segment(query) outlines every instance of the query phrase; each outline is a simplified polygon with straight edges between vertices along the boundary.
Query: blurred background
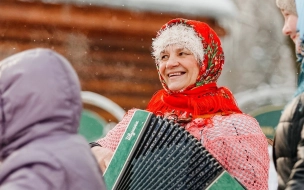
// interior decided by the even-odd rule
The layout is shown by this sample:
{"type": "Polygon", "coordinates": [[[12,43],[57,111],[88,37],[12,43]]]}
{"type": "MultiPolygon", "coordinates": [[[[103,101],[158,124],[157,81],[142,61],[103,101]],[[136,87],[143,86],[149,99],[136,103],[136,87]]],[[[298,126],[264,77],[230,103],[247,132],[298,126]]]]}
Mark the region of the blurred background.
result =
{"type": "MultiPolygon", "coordinates": [[[[209,24],[221,38],[225,52],[226,62],[218,84],[229,87],[235,95],[237,101],[243,111],[255,117],[268,137],[272,138],[282,110],[291,98],[295,89],[298,69],[295,62],[294,49],[291,40],[282,35],[283,17],[275,4],[275,0],[251,0],[247,1],[239,0],[191,0],[185,1],[175,0],[42,0],[0,0],[0,60],[23,50],[39,47],[53,49],[66,57],[78,73],[82,87],[82,96],[84,104],[84,109],[81,122],[80,132],[90,141],[95,140],[106,134],[122,117],[127,110],[134,107],[144,109],[154,92],[161,88],[154,62],[151,56],[151,45],[152,39],[161,26],[171,19],[179,17],[203,21],[209,24]]],[[[276,181],[273,173],[270,178],[270,189],[275,189],[276,181]]]]}

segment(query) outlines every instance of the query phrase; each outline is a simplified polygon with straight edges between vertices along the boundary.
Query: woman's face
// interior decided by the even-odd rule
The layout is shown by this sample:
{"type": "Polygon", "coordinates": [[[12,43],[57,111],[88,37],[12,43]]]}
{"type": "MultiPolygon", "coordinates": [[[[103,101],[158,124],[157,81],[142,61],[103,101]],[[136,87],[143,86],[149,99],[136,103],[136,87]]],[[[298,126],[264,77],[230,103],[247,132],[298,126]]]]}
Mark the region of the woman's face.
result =
{"type": "Polygon", "coordinates": [[[282,9],[281,11],[284,17],[284,25],[282,31],[284,35],[288,36],[292,39],[295,44],[297,44],[298,39],[297,30],[297,23],[298,17],[295,15],[290,13],[289,11],[282,9]]]}
{"type": "Polygon", "coordinates": [[[182,90],[191,85],[195,83],[199,73],[199,68],[198,63],[195,58],[191,51],[179,45],[171,45],[166,47],[165,50],[161,52],[159,64],[159,70],[160,74],[165,81],[170,91],[178,91],[182,90]]]}

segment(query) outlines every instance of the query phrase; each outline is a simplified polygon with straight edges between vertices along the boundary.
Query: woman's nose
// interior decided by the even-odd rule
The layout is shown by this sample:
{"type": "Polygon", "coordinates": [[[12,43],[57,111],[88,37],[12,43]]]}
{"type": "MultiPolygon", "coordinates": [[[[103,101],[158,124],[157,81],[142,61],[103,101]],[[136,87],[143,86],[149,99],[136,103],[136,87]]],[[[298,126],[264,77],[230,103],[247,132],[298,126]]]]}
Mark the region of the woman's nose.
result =
{"type": "Polygon", "coordinates": [[[289,36],[291,34],[291,30],[288,22],[287,20],[284,24],[283,29],[282,27],[282,32],[284,35],[289,36]]]}
{"type": "Polygon", "coordinates": [[[179,65],[179,62],[176,56],[170,56],[166,63],[166,68],[170,68],[175,67],[179,65]]]}

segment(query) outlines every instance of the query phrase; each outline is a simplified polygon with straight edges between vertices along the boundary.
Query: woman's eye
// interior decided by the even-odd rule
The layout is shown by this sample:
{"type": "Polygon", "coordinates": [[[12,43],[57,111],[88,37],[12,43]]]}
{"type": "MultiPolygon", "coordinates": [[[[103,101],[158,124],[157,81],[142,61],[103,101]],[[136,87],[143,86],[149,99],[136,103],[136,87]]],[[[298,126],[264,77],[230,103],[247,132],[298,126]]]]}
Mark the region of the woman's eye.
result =
{"type": "Polygon", "coordinates": [[[161,60],[165,60],[168,59],[168,55],[162,55],[161,58],[161,60]]]}
{"type": "Polygon", "coordinates": [[[179,54],[180,56],[184,55],[188,55],[188,53],[184,52],[180,52],[179,54]]]}

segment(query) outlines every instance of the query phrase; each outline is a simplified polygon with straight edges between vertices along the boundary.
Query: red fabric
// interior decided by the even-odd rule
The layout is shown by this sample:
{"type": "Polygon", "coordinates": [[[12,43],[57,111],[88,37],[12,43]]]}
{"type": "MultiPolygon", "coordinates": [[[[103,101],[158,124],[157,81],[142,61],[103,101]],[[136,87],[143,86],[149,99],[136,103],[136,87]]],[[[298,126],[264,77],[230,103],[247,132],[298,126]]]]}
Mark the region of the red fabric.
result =
{"type": "Polygon", "coordinates": [[[192,117],[190,118],[196,118],[206,114],[212,114],[220,112],[226,115],[232,113],[241,113],[241,112],[237,105],[231,92],[226,88],[222,87],[218,88],[215,83],[210,83],[208,84],[185,91],[178,93],[170,94],[165,90],[161,90],[156,93],[152,98],[147,106],[147,110],[161,116],[168,117],[164,114],[174,114],[180,119],[180,115],[184,118],[192,117]]]}

